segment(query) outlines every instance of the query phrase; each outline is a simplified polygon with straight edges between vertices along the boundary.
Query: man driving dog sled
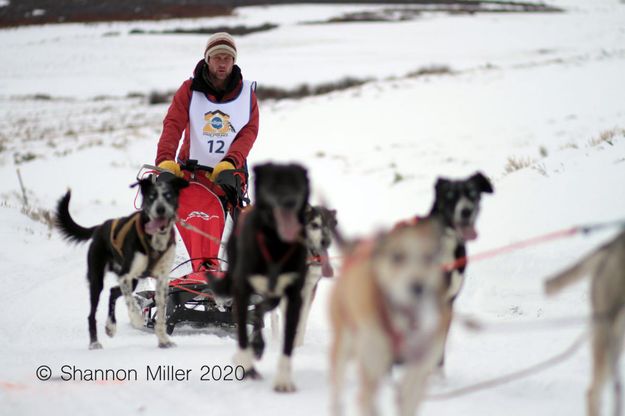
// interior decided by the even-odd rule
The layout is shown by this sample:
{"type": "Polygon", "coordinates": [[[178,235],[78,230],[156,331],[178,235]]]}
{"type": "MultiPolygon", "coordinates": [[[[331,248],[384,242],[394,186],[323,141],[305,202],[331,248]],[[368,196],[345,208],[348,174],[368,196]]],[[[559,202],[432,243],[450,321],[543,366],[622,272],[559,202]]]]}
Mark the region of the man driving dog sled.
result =
{"type": "Polygon", "coordinates": [[[202,171],[194,178],[223,198],[223,191],[212,185],[222,171],[237,169],[244,169],[247,157],[257,137],[259,122],[259,114],[255,89],[256,83],[243,79],[239,66],[235,65],[237,54],[235,41],[230,34],[223,32],[213,34],[209,39],[204,52],[204,57],[196,66],[192,78],[186,80],[176,92],[163,123],[163,130],[158,143],[156,159],[157,166],[170,171],[178,176],[189,176],[189,172],[181,172],[180,165],[195,159],[200,166],[212,168],[212,172],[202,171]],[[176,156],[183,130],[185,135],[176,159],[176,156]]]}
{"type": "MultiPolygon", "coordinates": [[[[246,159],[257,137],[259,122],[259,114],[255,89],[256,83],[243,79],[239,66],[235,65],[237,54],[235,41],[229,33],[220,32],[214,34],[208,39],[203,58],[196,66],[192,77],[184,82],[177,91],[163,121],[163,130],[157,146],[156,162],[157,166],[192,181],[192,185],[181,194],[178,216],[187,223],[198,227],[215,238],[207,239],[195,232],[183,237],[191,258],[201,257],[208,258],[218,256],[219,242],[225,227],[225,211],[235,218],[246,197],[246,182],[247,176],[246,159]],[[181,137],[183,138],[182,144],[178,150],[181,137]]],[[[199,260],[194,260],[194,270],[198,270],[199,260]]],[[[189,232],[177,227],[181,234],[189,232]]]]}

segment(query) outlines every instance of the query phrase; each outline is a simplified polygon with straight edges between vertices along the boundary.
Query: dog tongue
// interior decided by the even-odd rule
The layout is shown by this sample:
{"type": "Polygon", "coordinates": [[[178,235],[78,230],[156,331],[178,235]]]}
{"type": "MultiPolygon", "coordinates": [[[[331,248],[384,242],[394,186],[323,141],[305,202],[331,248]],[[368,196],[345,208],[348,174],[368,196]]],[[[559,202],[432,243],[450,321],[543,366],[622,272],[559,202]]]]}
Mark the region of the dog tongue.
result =
{"type": "Polygon", "coordinates": [[[320,255],[321,259],[322,275],[324,277],[333,277],[334,273],[333,268],[329,260],[328,252],[324,249],[320,255]]]}
{"type": "Polygon", "coordinates": [[[144,228],[146,233],[151,235],[154,234],[158,233],[160,230],[165,228],[168,224],[168,220],[166,219],[153,219],[145,224],[144,228]]]}
{"type": "Polygon", "coordinates": [[[300,232],[302,227],[298,220],[296,213],[292,210],[280,208],[274,208],[274,215],[277,225],[279,237],[286,242],[292,242],[296,240],[300,232]]]}
{"type": "Polygon", "coordinates": [[[459,227],[459,230],[464,241],[468,241],[475,240],[477,237],[477,233],[474,226],[469,225],[467,226],[463,226],[459,227]]]}

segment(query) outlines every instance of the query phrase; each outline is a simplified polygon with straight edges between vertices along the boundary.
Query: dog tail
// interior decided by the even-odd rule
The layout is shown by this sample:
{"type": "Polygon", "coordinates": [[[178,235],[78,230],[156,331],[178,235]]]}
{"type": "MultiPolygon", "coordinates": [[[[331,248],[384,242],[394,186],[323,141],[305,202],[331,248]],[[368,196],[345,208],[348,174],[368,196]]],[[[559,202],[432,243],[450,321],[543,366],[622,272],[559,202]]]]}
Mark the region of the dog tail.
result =
{"type": "Polygon", "coordinates": [[[607,247],[605,246],[587,255],[575,264],[545,281],[545,292],[549,295],[553,295],[557,293],[565,287],[577,282],[583,278],[592,274],[603,261],[605,256],[607,247]]]}
{"type": "Polygon", "coordinates": [[[77,243],[83,242],[89,240],[97,227],[86,228],[79,225],[74,221],[69,212],[69,203],[71,196],[71,191],[69,191],[58,201],[55,214],[55,224],[65,239],[72,242],[77,243]]]}

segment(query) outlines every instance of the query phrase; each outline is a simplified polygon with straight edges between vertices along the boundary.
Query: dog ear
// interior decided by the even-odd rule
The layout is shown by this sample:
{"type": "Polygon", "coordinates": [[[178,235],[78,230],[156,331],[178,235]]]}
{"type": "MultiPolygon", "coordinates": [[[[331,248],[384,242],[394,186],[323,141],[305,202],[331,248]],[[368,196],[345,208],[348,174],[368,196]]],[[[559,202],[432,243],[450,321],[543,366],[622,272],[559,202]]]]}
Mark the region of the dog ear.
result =
{"type": "Polygon", "coordinates": [[[476,172],[470,179],[470,180],[475,182],[478,188],[481,192],[488,193],[492,193],[494,192],[493,187],[489,179],[480,172],[476,172]]]}
{"type": "Polygon", "coordinates": [[[305,189],[306,189],[304,197],[304,201],[305,205],[309,205],[310,191],[310,185],[308,177],[308,173],[306,169],[302,167],[301,166],[302,172],[302,174],[305,185],[305,189]]]}
{"type": "Polygon", "coordinates": [[[435,192],[437,195],[443,191],[443,189],[451,183],[451,181],[445,178],[439,177],[436,182],[435,185],[435,192]]]}
{"type": "Polygon", "coordinates": [[[273,165],[270,163],[265,163],[267,164],[257,165],[253,167],[254,177],[254,188],[257,193],[256,198],[258,198],[258,192],[260,187],[259,185],[263,182],[263,178],[266,177],[267,172],[271,170],[273,165]]]}
{"type": "Polygon", "coordinates": [[[381,255],[386,247],[386,243],[388,239],[388,234],[381,231],[376,231],[373,238],[372,245],[371,253],[373,257],[377,257],[381,255]]]}
{"type": "Polygon", "coordinates": [[[145,195],[148,189],[154,185],[153,183],[153,179],[151,177],[147,177],[147,178],[140,179],[139,181],[132,185],[131,186],[131,187],[140,186],[141,194],[145,195]]]}
{"type": "Polygon", "coordinates": [[[305,211],[305,218],[307,224],[313,217],[315,212],[315,208],[309,204],[306,204],[305,211]]]}
{"type": "Polygon", "coordinates": [[[337,215],[337,211],[333,209],[333,210],[326,209],[325,211],[328,225],[332,228],[335,228],[338,224],[337,215]]]}
{"type": "Polygon", "coordinates": [[[188,181],[184,179],[179,177],[174,177],[170,182],[170,183],[175,190],[178,191],[189,186],[189,182],[188,181]]]}
{"type": "Polygon", "coordinates": [[[303,224],[306,220],[306,216],[305,212],[306,208],[309,204],[310,190],[310,186],[309,182],[307,169],[300,165],[296,164],[292,164],[288,166],[290,170],[293,170],[293,173],[299,175],[301,181],[304,188],[303,197],[303,204],[300,210],[299,217],[303,224]]]}
{"type": "Polygon", "coordinates": [[[257,165],[253,167],[254,176],[257,178],[260,177],[262,177],[265,171],[266,172],[271,166],[271,164],[270,163],[266,163],[268,164],[257,165]]]}

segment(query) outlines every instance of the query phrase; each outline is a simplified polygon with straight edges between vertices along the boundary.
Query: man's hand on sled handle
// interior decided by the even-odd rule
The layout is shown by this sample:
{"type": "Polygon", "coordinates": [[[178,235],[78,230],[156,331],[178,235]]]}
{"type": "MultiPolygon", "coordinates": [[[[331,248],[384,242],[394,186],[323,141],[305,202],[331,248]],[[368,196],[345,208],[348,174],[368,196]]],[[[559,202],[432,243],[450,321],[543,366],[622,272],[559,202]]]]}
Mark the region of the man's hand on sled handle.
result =
{"type": "Polygon", "coordinates": [[[179,164],[172,160],[165,160],[158,164],[158,168],[160,168],[168,171],[179,177],[183,177],[184,176],[182,172],[179,164]]]}
{"type": "Polygon", "coordinates": [[[220,161],[222,162],[217,163],[213,169],[212,173],[211,173],[209,178],[212,182],[216,182],[215,181],[221,172],[227,170],[234,170],[235,166],[230,162],[225,160],[220,161]]]}

